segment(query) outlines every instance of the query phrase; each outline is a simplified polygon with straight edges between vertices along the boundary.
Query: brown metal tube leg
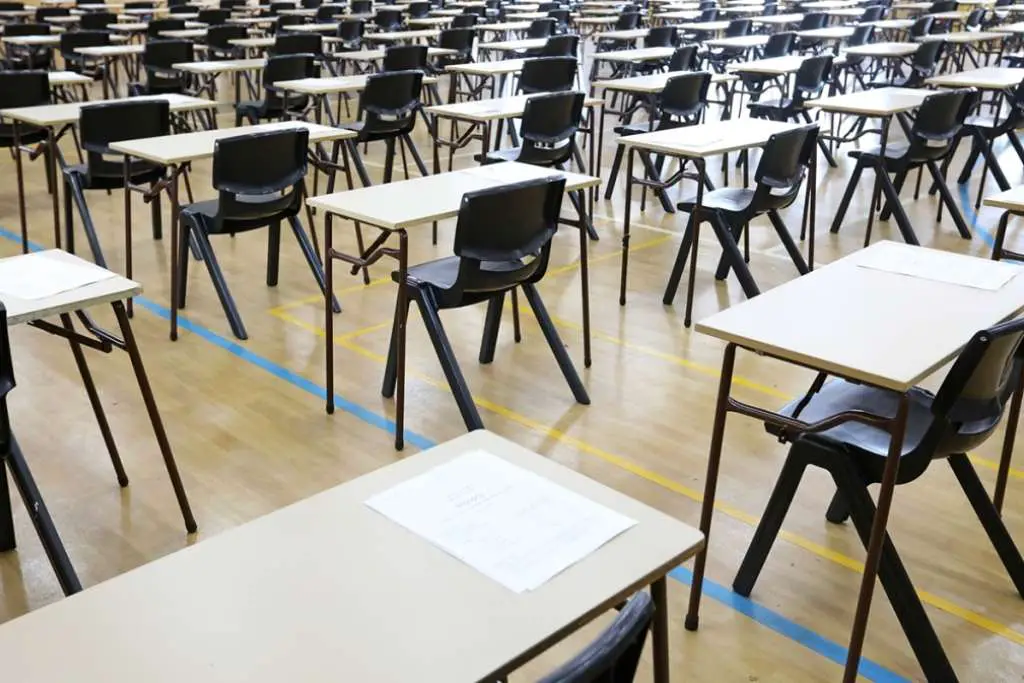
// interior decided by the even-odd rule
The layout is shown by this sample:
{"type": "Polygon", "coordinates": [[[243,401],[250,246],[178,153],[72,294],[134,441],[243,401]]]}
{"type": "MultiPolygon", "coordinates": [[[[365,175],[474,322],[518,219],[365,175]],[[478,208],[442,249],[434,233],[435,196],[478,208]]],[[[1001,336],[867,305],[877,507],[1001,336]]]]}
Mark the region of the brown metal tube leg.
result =
{"type": "Polygon", "coordinates": [[[13,151],[15,159],[20,226],[22,242],[22,253],[28,253],[28,236],[23,169],[20,148],[21,143],[20,139],[19,124],[17,120],[13,120],[13,128],[14,146],[13,151]]]}
{"type": "MultiPolygon", "coordinates": [[[[396,325],[397,337],[396,349],[397,361],[396,427],[395,438],[395,450],[402,450],[404,446],[404,428],[405,394],[407,316],[400,316],[396,325]]],[[[400,230],[399,235],[399,284],[397,298],[398,310],[405,310],[406,305],[407,289],[405,285],[408,265],[408,238],[405,230],[400,230]]]]}
{"type": "MultiPolygon", "coordinates": [[[[121,487],[127,486],[129,482],[100,399],[83,351],[80,344],[72,334],[68,340],[86,392],[117,477],[118,482],[121,487]]],[[[70,314],[62,314],[60,318],[63,326],[69,333],[75,333],[70,314]]]]}
{"type": "MultiPolygon", "coordinates": [[[[140,390],[170,479],[188,532],[195,534],[197,527],[174,457],[144,366],[123,302],[115,301],[112,306],[118,321],[140,390]]],[[[172,302],[176,298],[172,289],[172,302]]]]}
{"type": "Polygon", "coordinates": [[[654,675],[654,683],[668,683],[670,676],[670,666],[668,628],[668,614],[666,578],[664,576],[651,584],[651,593],[655,608],[652,632],[653,641],[654,675]]]}
{"type": "Polygon", "coordinates": [[[324,305],[325,321],[326,413],[333,414],[335,409],[334,398],[334,325],[332,308],[334,259],[333,252],[333,214],[327,213],[325,217],[325,235],[324,258],[325,280],[324,305]]]}
{"type": "Polygon", "coordinates": [[[59,200],[57,157],[58,152],[57,147],[57,140],[53,126],[47,128],[48,133],[47,146],[47,152],[44,156],[47,166],[47,172],[51,181],[51,190],[52,210],[54,226],[54,242],[55,248],[61,248],[59,200]]]}
{"type": "Polygon", "coordinates": [[[686,630],[697,630],[699,623],[699,608],[710,538],[710,531],[726,421],[736,351],[737,347],[733,344],[728,344],[725,349],[716,403],[716,407],[700,521],[700,529],[705,538],[704,546],[695,559],[688,609],[685,621],[686,630]]]}
{"type": "Polygon", "coordinates": [[[867,554],[848,652],[843,679],[844,683],[856,683],[860,659],[870,611],[871,602],[876,581],[883,544],[886,536],[887,521],[895,487],[906,426],[909,401],[906,395],[901,398],[896,414],[891,424],[891,441],[878,495],[877,505],[867,550],[867,554]]]}

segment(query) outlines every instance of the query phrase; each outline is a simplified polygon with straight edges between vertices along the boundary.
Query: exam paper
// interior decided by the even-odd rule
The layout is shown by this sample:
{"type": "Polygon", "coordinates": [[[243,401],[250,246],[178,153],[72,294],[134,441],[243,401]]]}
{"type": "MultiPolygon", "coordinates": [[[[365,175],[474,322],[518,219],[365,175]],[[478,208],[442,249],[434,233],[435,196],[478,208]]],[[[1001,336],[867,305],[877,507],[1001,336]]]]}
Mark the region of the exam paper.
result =
{"type": "Polygon", "coordinates": [[[857,265],[861,267],[885,271],[913,277],[996,292],[1023,270],[1019,266],[926,248],[904,249],[880,249],[876,248],[864,252],[857,265]]]}
{"type": "Polygon", "coordinates": [[[77,289],[96,282],[115,277],[115,273],[85,262],[79,263],[58,260],[44,252],[39,252],[0,260],[0,300],[6,295],[25,300],[43,299],[60,293],[77,289]]]}
{"type": "Polygon", "coordinates": [[[368,499],[366,505],[517,593],[535,589],[634,525],[635,521],[487,452],[474,450],[368,499]]]}

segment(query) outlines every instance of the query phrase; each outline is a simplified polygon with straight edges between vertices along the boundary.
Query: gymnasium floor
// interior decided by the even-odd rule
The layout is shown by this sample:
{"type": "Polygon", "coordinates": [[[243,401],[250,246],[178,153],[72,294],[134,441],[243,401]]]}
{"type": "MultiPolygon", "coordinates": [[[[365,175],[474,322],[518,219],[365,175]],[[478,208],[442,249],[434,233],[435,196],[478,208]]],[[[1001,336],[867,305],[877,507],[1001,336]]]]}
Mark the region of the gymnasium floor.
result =
{"type": "MultiPolygon", "coordinates": [[[[90,586],[464,432],[464,427],[416,312],[410,318],[407,447],[401,454],[392,448],[393,404],[379,393],[393,310],[394,292],[385,261],[371,268],[372,284],[339,275],[335,340],[325,340],[321,298],[293,239],[284,234],[280,285],[265,286],[266,234],[260,231],[213,243],[251,335],[246,343],[233,339],[204,268],[190,267],[190,296],[178,342],[167,340],[169,242],[151,239],[148,209],[135,200],[135,276],[145,287],[133,322],[201,530],[193,537],[186,536],[125,356],[89,356],[132,483],[120,491],[68,349],[59,340],[20,326],[12,334],[18,385],[10,396],[13,425],[84,585],[90,586]],[[338,413],[324,414],[324,344],[336,344],[338,413]]],[[[651,200],[642,214],[635,199],[628,305],[620,307],[617,295],[624,196],[621,180],[612,200],[595,204],[601,241],[591,246],[594,366],[582,369],[576,233],[566,228],[556,237],[551,271],[539,287],[593,399],[590,406],[576,405],[532,319],[524,315],[524,342],[514,344],[508,308],[493,365],[476,363],[484,308],[446,312],[442,317],[487,428],[696,526],[722,345],[682,327],[683,288],[674,308],[662,306],[661,297],[684,223],[651,200]]],[[[753,421],[730,420],[709,563],[709,580],[699,633],[681,628],[690,572],[680,568],[670,586],[674,681],[834,681],[841,673],[864,552],[851,526],[830,526],[822,515],[834,489],[823,474],[810,471],[750,601],[729,588],[786,452],[753,421]]],[[[954,666],[963,681],[1024,681],[1024,607],[947,467],[940,462],[897,494],[889,528],[954,666]]],[[[60,590],[19,501],[15,502],[19,551],[0,556],[0,622],[59,599],[60,590]]],[[[866,175],[839,235],[827,231],[852,166],[843,149],[838,169],[818,168],[817,263],[827,263],[862,246],[871,181],[866,175]]],[[[962,241],[949,220],[935,224],[935,199],[905,200],[923,245],[988,257],[997,212],[972,209],[980,168],[959,195],[975,237],[962,241]]],[[[922,674],[880,589],[869,626],[862,672],[867,681],[922,680],[922,674]]],[[[773,408],[807,386],[811,374],[777,362],[740,355],[741,398],[773,408]]],[[[701,240],[694,316],[697,320],[743,299],[737,282],[712,279],[720,250],[706,229],[701,240]]],[[[766,222],[752,227],[751,268],[763,290],[797,275],[766,222]]],[[[109,262],[123,260],[122,195],[90,191],[88,198],[109,262]]],[[[30,237],[43,248],[53,241],[49,198],[38,161],[27,167],[30,237]]],[[[0,256],[19,253],[13,161],[0,157],[0,256]]],[[[1024,463],[1016,459],[1004,514],[1011,533],[1024,538],[1024,463]]],[[[446,221],[433,248],[428,227],[411,232],[412,262],[449,254],[455,221],[446,221]]],[[[512,680],[532,680],[564,659],[596,632],[599,622],[533,663],[512,680]]],[[[1001,433],[972,457],[986,486],[993,483],[1001,433]]],[[[210,197],[209,163],[199,163],[191,178],[198,197],[210,197]]],[[[1021,165],[1011,150],[1002,157],[1010,181],[1021,182],[1021,165]]],[[[372,175],[382,173],[382,150],[371,147],[366,159],[372,175]]],[[[353,247],[351,224],[335,224],[336,243],[353,247]]],[[[603,177],[607,177],[616,135],[606,131],[603,177]]],[[[894,226],[876,225],[874,239],[899,239],[894,226]]],[[[422,125],[415,136],[425,157],[431,148],[422,125]]],[[[800,202],[787,215],[792,231],[799,230],[800,202]]],[[[457,168],[474,164],[470,152],[456,156],[457,168]]],[[[1013,233],[1007,246],[1024,247],[1013,233]]]]}

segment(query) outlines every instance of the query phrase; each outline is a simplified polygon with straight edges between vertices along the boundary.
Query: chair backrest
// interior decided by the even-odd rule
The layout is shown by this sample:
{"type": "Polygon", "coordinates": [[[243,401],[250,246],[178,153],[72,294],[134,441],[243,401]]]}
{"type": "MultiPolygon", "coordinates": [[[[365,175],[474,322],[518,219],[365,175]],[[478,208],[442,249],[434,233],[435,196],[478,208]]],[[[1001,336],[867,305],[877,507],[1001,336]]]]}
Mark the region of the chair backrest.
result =
{"type": "Polygon", "coordinates": [[[929,14],[943,13],[956,11],[958,3],[954,0],[939,0],[932,3],[931,7],[927,10],[929,14]]]}
{"type": "Polygon", "coordinates": [[[793,129],[772,135],[764,147],[762,155],[754,174],[755,192],[748,209],[754,211],[785,208],[792,204],[797,197],[803,181],[809,169],[816,151],[818,128],[816,124],[793,129]]]}
{"type": "Polygon", "coordinates": [[[694,43],[689,45],[684,45],[676,49],[669,61],[668,71],[694,71],[698,68],[700,60],[699,51],[699,46],[694,43]]]}
{"type": "Polygon", "coordinates": [[[556,234],[565,184],[564,178],[543,178],[466,193],[462,199],[455,232],[453,251],[460,260],[458,273],[451,289],[456,292],[477,293],[500,291],[525,283],[535,283],[543,277],[548,265],[552,238],[556,234]],[[523,266],[510,269],[509,264],[522,259],[523,266]],[[488,266],[495,262],[503,264],[500,269],[488,266]]]}
{"type": "Polygon", "coordinates": [[[61,34],[59,49],[65,60],[81,57],[75,53],[76,48],[87,47],[92,47],[106,45],[110,44],[110,34],[104,31],[80,30],[78,31],[69,31],[61,34]]]}
{"type": "Polygon", "coordinates": [[[640,23],[640,14],[637,12],[624,12],[617,17],[616,22],[614,26],[614,30],[632,30],[638,28],[640,23]]]}
{"type": "Polygon", "coordinates": [[[37,7],[35,14],[35,22],[43,22],[46,18],[68,16],[70,15],[70,9],[66,7],[37,7]]]}
{"type": "Polygon", "coordinates": [[[195,13],[201,11],[200,9],[194,6],[186,4],[179,4],[175,5],[168,5],[168,11],[170,15],[179,14],[195,13]]]}
{"type": "Polygon", "coordinates": [[[695,72],[671,77],[658,97],[658,108],[660,115],[658,130],[698,123],[707,103],[711,77],[710,72],[695,72]]]}
{"type": "Polygon", "coordinates": [[[158,40],[145,43],[142,61],[146,76],[147,94],[182,93],[187,82],[185,74],[172,68],[173,64],[194,61],[194,46],[190,41],[182,40],[158,40]]]}
{"type": "Polygon", "coordinates": [[[109,147],[112,142],[170,135],[170,108],[167,100],[155,99],[133,100],[128,100],[84,106],[80,111],[79,127],[82,148],[87,154],[87,166],[90,171],[102,165],[104,161],[103,156],[111,154],[109,147]]]}
{"type": "Polygon", "coordinates": [[[91,12],[81,15],[79,26],[82,31],[90,30],[109,31],[108,27],[117,23],[117,15],[111,12],[91,12]]]}
{"type": "Polygon", "coordinates": [[[292,15],[280,15],[276,17],[273,29],[274,34],[279,33],[286,32],[289,27],[301,25],[305,23],[304,17],[292,15]]]}
{"type": "Polygon", "coordinates": [[[319,23],[327,23],[338,20],[338,18],[344,14],[345,8],[337,5],[322,5],[318,7],[314,16],[314,22],[319,23]]]}
{"type": "Polygon", "coordinates": [[[565,9],[556,9],[547,11],[547,16],[555,21],[555,33],[563,33],[567,31],[569,26],[570,14],[569,10],[565,9]]]}
{"type": "Polygon", "coordinates": [[[403,15],[401,10],[392,8],[381,8],[376,11],[374,18],[374,23],[380,31],[395,31],[402,27],[403,19],[403,15]]]}
{"type": "Polygon", "coordinates": [[[5,25],[5,30],[4,35],[9,37],[22,36],[49,35],[52,27],[48,24],[42,23],[10,23],[5,25]]]}
{"type": "Polygon", "coordinates": [[[860,21],[863,22],[869,22],[881,20],[885,13],[885,8],[878,5],[874,5],[864,8],[860,21]]]}
{"type": "Polygon", "coordinates": [[[697,18],[698,23],[705,23],[718,20],[720,16],[720,11],[716,8],[713,7],[701,10],[698,20],[697,18]]]}
{"type": "Polygon", "coordinates": [[[924,15],[926,16],[919,17],[911,26],[908,32],[911,38],[916,38],[931,34],[934,22],[934,18],[929,15],[924,15]]]}
{"type": "Polygon", "coordinates": [[[678,43],[678,29],[674,26],[660,26],[651,28],[644,40],[644,47],[675,47],[678,43]]]}
{"type": "Polygon", "coordinates": [[[322,0],[301,0],[301,7],[304,9],[318,9],[322,4],[322,0]]]}
{"type": "Polygon", "coordinates": [[[800,23],[798,30],[811,30],[823,28],[826,25],[828,17],[825,13],[817,12],[811,12],[804,15],[800,23]]]}
{"type": "Polygon", "coordinates": [[[934,160],[943,158],[952,151],[955,138],[959,135],[966,118],[977,102],[977,93],[971,89],[937,91],[924,99],[918,111],[908,138],[910,143],[907,155],[912,160],[934,160]]]}
{"type": "Polygon", "coordinates": [[[222,25],[226,23],[230,17],[230,10],[224,9],[217,8],[213,9],[201,9],[198,13],[198,21],[209,26],[222,25]]]}
{"type": "Polygon", "coordinates": [[[985,8],[976,8],[969,13],[964,23],[965,30],[978,30],[981,26],[985,18],[986,12],[985,8]]]}
{"type": "Polygon", "coordinates": [[[25,11],[25,4],[22,2],[0,2],[0,11],[25,11]]]}
{"type": "Polygon", "coordinates": [[[0,71],[0,108],[14,108],[50,104],[51,98],[48,72],[41,70],[24,71],[0,71]]]}
{"type": "Polygon", "coordinates": [[[281,11],[294,9],[294,4],[291,2],[271,2],[268,9],[268,13],[273,16],[277,16],[281,11]]]}
{"type": "Polygon", "coordinates": [[[365,22],[361,19],[347,19],[339,23],[337,31],[337,36],[342,39],[341,49],[349,50],[356,50],[360,49],[365,31],[365,22]]]}
{"type": "Polygon", "coordinates": [[[248,221],[257,222],[262,218],[297,215],[301,207],[304,193],[303,180],[307,169],[308,129],[294,128],[234,136],[218,140],[215,144],[212,168],[212,185],[219,193],[217,225],[226,221],[248,221]]]}
{"type": "Polygon", "coordinates": [[[461,57],[471,57],[473,45],[474,44],[477,32],[471,28],[449,28],[441,31],[438,41],[439,48],[456,50],[461,57]]]}
{"type": "Polygon", "coordinates": [[[351,0],[350,5],[350,12],[353,14],[369,14],[372,12],[373,4],[372,0],[351,0]]]}
{"type": "Polygon", "coordinates": [[[633,683],[637,668],[654,615],[653,601],[647,593],[637,593],[626,604],[609,627],[595,640],[571,660],[543,678],[538,683],[633,683]]]}
{"type": "Polygon", "coordinates": [[[272,55],[268,58],[262,74],[265,102],[269,109],[287,109],[293,111],[300,111],[306,107],[309,100],[308,96],[292,94],[284,92],[273,86],[277,81],[296,80],[315,77],[319,76],[319,70],[316,64],[314,55],[310,53],[298,54],[272,55]]]}
{"type": "Polygon", "coordinates": [[[555,20],[551,18],[545,18],[532,20],[527,31],[527,38],[532,39],[547,38],[554,34],[555,24],[555,20]]]}
{"type": "Polygon", "coordinates": [[[863,24],[855,27],[853,33],[847,41],[847,46],[855,46],[866,45],[872,41],[876,27],[870,24],[863,24]]]}
{"type": "Polygon", "coordinates": [[[472,28],[477,25],[479,18],[476,14],[462,14],[454,17],[451,25],[454,28],[472,28]]]}
{"type": "Polygon", "coordinates": [[[1006,402],[1018,386],[1024,364],[1024,353],[1021,343],[1024,338],[1024,318],[1016,318],[975,333],[967,343],[953,364],[935,395],[931,408],[934,420],[922,443],[929,452],[920,453],[929,460],[936,454],[959,453],[975,449],[991,435],[1000,421],[1006,402]]]}
{"type": "Polygon", "coordinates": [[[522,144],[517,161],[536,165],[557,166],[571,160],[575,135],[582,121],[582,114],[585,97],[581,92],[558,92],[537,95],[529,99],[524,107],[521,130],[522,144]]]}
{"type": "Polygon", "coordinates": [[[407,6],[407,10],[410,17],[417,18],[427,17],[431,9],[431,6],[429,2],[412,2],[407,6]]]}
{"type": "Polygon", "coordinates": [[[778,5],[773,2],[766,2],[763,7],[762,14],[764,16],[775,16],[778,12],[778,5]]]}
{"type": "Polygon", "coordinates": [[[317,33],[285,33],[276,36],[273,46],[269,54],[274,55],[309,54],[317,56],[323,54],[323,36],[317,33]]]}
{"type": "Polygon", "coordinates": [[[750,19],[740,18],[742,19],[734,19],[729,22],[725,32],[725,37],[739,37],[748,35],[751,31],[753,25],[750,19]]]}
{"type": "Polygon", "coordinates": [[[544,92],[558,92],[572,90],[579,62],[575,57],[555,56],[529,59],[524,61],[519,80],[519,91],[525,94],[530,94],[544,92]]]}
{"type": "Polygon", "coordinates": [[[793,93],[794,104],[799,106],[804,101],[819,96],[827,82],[831,70],[833,58],[831,55],[816,55],[804,59],[795,75],[793,93]]]}
{"type": "Polygon", "coordinates": [[[382,71],[402,71],[418,69],[423,70],[427,69],[428,47],[424,45],[394,45],[386,48],[384,57],[382,61],[382,71]]]}
{"type": "Polygon", "coordinates": [[[227,24],[218,26],[212,26],[207,30],[206,43],[209,49],[208,53],[212,58],[229,57],[239,52],[238,48],[229,42],[234,40],[247,38],[247,31],[244,25],[227,24]]]}
{"type": "Polygon", "coordinates": [[[537,11],[542,12],[547,12],[553,10],[561,8],[558,2],[543,2],[538,4],[537,11]]]}
{"type": "Polygon", "coordinates": [[[937,69],[944,43],[938,40],[931,40],[920,44],[911,61],[911,72],[905,84],[906,87],[923,87],[926,79],[934,75],[937,69]]]}
{"type": "Polygon", "coordinates": [[[787,31],[773,34],[769,36],[768,40],[763,49],[763,57],[766,58],[780,57],[789,55],[794,48],[796,36],[794,32],[787,31]]]}
{"type": "Polygon", "coordinates": [[[564,35],[557,35],[548,37],[544,46],[541,50],[540,56],[569,56],[574,57],[578,54],[579,36],[575,34],[566,34],[564,35]]]}
{"type": "Polygon", "coordinates": [[[421,106],[420,97],[422,88],[423,70],[415,70],[382,72],[368,76],[365,88],[360,97],[359,108],[365,115],[363,130],[367,133],[385,133],[404,134],[412,131],[415,125],[415,116],[421,106]]]}
{"type": "Polygon", "coordinates": [[[153,19],[149,21],[146,31],[147,40],[162,40],[166,38],[162,34],[163,31],[180,30],[184,30],[186,22],[182,19],[170,18],[163,18],[159,19],[153,19]]]}
{"type": "Polygon", "coordinates": [[[148,0],[135,0],[133,1],[129,1],[124,4],[125,9],[155,9],[155,2],[148,0]]]}

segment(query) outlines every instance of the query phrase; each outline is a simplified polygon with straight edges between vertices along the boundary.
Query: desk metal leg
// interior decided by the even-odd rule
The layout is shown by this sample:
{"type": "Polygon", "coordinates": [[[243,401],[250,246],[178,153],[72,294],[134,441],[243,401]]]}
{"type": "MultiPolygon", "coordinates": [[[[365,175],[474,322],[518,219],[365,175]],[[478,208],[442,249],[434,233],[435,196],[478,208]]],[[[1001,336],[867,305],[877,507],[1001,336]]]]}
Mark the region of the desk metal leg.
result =
{"type": "Polygon", "coordinates": [[[584,344],[584,367],[591,367],[592,362],[591,349],[589,290],[589,249],[588,242],[590,238],[587,229],[592,213],[588,213],[584,207],[586,201],[584,197],[580,195],[578,211],[580,222],[579,230],[580,250],[580,266],[583,328],[584,344]]]}
{"type": "MultiPolygon", "coordinates": [[[[124,341],[125,349],[129,356],[164,462],[167,472],[172,484],[188,533],[196,533],[197,527],[176,463],[156,402],[131,325],[123,303],[115,300],[111,305],[118,321],[124,341]]],[[[175,235],[172,245],[177,243],[177,235],[175,235]]],[[[176,290],[172,288],[172,303],[176,290]]],[[[172,263],[172,273],[176,263],[175,259],[172,263]]]]}
{"type": "Polygon", "coordinates": [[[628,254],[630,235],[631,196],[633,180],[634,158],[634,147],[629,147],[627,151],[626,178],[626,189],[624,211],[622,245],[619,305],[626,305],[626,286],[628,266],[628,254]]]}
{"type": "Polygon", "coordinates": [[[52,567],[66,596],[82,591],[82,587],[27,464],[15,438],[12,433],[9,452],[3,458],[18,489],[52,567]]]}
{"type": "Polygon", "coordinates": [[[334,394],[334,324],[332,307],[334,259],[333,248],[333,215],[327,211],[325,216],[324,255],[325,280],[324,303],[325,325],[325,363],[326,411],[329,415],[335,412],[334,394]]]}
{"type": "Polygon", "coordinates": [[[904,395],[899,402],[896,415],[890,424],[891,440],[879,490],[876,512],[872,524],[871,534],[867,548],[867,554],[848,652],[843,679],[844,683],[855,683],[857,676],[864,639],[884,541],[886,536],[886,527],[896,482],[906,427],[909,404],[908,396],[904,395]]]}
{"type": "Polygon", "coordinates": [[[178,264],[179,234],[180,227],[179,225],[180,217],[178,171],[177,165],[168,166],[169,179],[167,190],[171,206],[171,232],[170,297],[171,301],[170,314],[170,339],[175,342],[178,337],[177,323],[179,299],[178,295],[179,289],[179,280],[180,276],[178,264]]]}
{"type": "Polygon", "coordinates": [[[18,197],[19,215],[20,226],[22,242],[22,253],[28,253],[28,239],[25,194],[23,170],[20,147],[21,147],[20,126],[18,120],[13,120],[14,157],[15,161],[18,197]]]}
{"type": "Polygon", "coordinates": [[[705,538],[704,546],[696,556],[695,560],[687,613],[684,624],[687,630],[694,631],[699,627],[699,608],[708,550],[710,543],[710,532],[726,422],[737,346],[729,343],[725,348],[716,404],[716,410],[713,424],[711,442],[699,527],[705,538]]]}
{"type": "Polygon", "coordinates": [[[670,666],[668,624],[668,612],[666,578],[663,576],[651,584],[651,594],[655,609],[652,632],[652,639],[654,675],[654,683],[668,683],[670,679],[670,666]]]}
{"type": "Polygon", "coordinates": [[[54,229],[54,244],[55,248],[61,248],[59,197],[59,183],[57,161],[58,153],[57,146],[58,142],[54,127],[50,126],[47,130],[47,148],[44,158],[47,167],[46,171],[51,183],[51,190],[52,210],[54,229]]]}

